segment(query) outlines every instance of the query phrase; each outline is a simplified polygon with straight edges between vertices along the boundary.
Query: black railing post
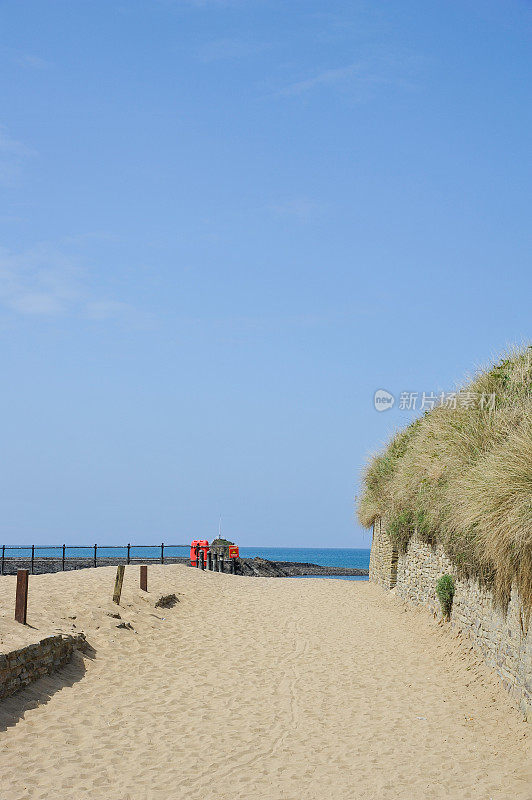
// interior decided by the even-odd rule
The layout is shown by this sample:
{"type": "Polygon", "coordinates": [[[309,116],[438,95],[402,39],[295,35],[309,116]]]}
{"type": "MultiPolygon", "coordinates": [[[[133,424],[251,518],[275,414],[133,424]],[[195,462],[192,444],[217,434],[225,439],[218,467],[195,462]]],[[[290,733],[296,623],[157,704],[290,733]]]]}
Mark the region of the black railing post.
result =
{"type": "Polygon", "coordinates": [[[130,564],[130,548],[131,546],[129,542],[127,545],[127,564],[130,564]]]}
{"type": "Polygon", "coordinates": [[[161,564],[164,564],[164,543],[161,543],[161,564]]]}
{"type": "Polygon", "coordinates": [[[97,544],[94,544],[94,554],[93,559],[94,567],[98,566],[97,565],[97,544]]]}
{"type": "Polygon", "coordinates": [[[32,551],[31,558],[31,573],[33,576],[34,572],[34,563],[35,547],[33,544],[31,550],[32,551]]]}
{"type": "Polygon", "coordinates": [[[4,572],[5,552],[5,545],[3,545],[2,548],[1,567],[1,573],[3,576],[4,572]]]}
{"type": "Polygon", "coordinates": [[[63,544],[62,549],[62,569],[64,572],[65,568],[65,554],[66,548],[65,544],[63,544]]]}

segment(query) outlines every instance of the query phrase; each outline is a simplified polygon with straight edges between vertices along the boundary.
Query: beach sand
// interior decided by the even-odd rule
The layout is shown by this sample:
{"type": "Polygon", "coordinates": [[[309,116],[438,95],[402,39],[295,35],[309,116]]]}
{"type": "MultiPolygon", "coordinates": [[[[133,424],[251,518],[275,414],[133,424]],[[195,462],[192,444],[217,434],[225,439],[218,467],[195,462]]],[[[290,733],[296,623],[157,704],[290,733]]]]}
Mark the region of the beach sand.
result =
{"type": "Polygon", "coordinates": [[[72,664],[0,703],[0,800],[253,800],[450,800],[530,800],[532,794],[527,733],[529,728],[492,672],[445,626],[437,624],[425,610],[409,608],[392,595],[369,583],[336,580],[248,578],[196,571],[183,566],[149,566],[149,594],[138,589],[138,565],[127,568],[120,608],[110,603],[116,569],[111,567],[31,577],[27,629],[12,621],[15,577],[1,577],[0,652],[58,631],[84,631],[94,652],[75,655],[72,664]],[[153,607],[160,595],[175,592],[180,602],[168,610],[153,607]],[[134,630],[116,628],[121,621],[130,623],[134,630]],[[118,610],[122,621],[107,615],[118,610]]]}

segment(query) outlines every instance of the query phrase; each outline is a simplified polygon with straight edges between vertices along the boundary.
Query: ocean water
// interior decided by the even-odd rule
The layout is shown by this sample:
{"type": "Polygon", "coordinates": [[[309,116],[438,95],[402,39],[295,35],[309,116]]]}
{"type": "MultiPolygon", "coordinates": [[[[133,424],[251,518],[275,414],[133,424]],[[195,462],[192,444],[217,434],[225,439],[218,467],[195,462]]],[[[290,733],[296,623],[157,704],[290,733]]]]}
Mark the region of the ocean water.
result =
{"type": "MultiPolygon", "coordinates": [[[[345,567],[363,569],[369,569],[370,549],[332,548],[262,548],[240,547],[240,556],[251,558],[258,556],[275,561],[291,561],[316,564],[327,567],[345,567]]],[[[353,581],[362,580],[368,580],[367,576],[338,576],[334,575],[328,576],[308,576],[315,578],[349,580],[353,581]]],[[[302,579],[307,576],[298,576],[302,579]]]]}
{"type": "MultiPolygon", "coordinates": [[[[308,548],[240,547],[240,556],[247,558],[258,556],[275,561],[290,561],[316,564],[323,566],[369,569],[370,549],[340,548],[308,548]]],[[[130,558],[161,558],[161,546],[144,546],[130,545],[130,558]]],[[[97,557],[126,557],[127,546],[97,546],[97,557]]],[[[62,546],[35,546],[35,557],[49,557],[62,558],[62,546]]],[[[66,557],[94,557],[94,547],[68,546],[64,549],[66,557]]],[[[190,550],[188,545],[164,545],[164,553],[165,557],[180,556],[189,557],[190,550]]],[[[31,546],[18,547],[6,545],[5,552],[6,557],[20,556],[31,557],[31,546]]],[[[367,580],[367,578],[360,576],[338,576],[341,580],[367,580]]]]}

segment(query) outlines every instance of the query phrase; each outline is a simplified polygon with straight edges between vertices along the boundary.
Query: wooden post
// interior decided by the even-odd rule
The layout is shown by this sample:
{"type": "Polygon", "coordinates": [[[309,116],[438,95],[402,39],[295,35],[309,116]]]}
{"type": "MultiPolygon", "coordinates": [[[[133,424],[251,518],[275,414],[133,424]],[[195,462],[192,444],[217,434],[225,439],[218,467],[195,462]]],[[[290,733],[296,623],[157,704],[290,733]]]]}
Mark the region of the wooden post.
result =
{"type": "Polygon", "coordinates": [[[207,569],[210,571],[212,571],[213,566],[212,561],[212,552],[209,550],[207,553],[207,569]]]}
{"type": "Polygon", "coordinates": [[[164,543],[161,543],[161,564],[164,564],[164,543]]]}
{"type": "Polygon", "coordinates": [[[129,542],[127,545],[127,564],[130,564],[130,550],[131,546],[129,542]]]}
{"type": "Polygon", "coordinates": [[[203,548],[200,548],[200,569],[203,570],[205,569],[205,565],[204,552],[203,548]]]}
{"type": "Polygon", "coordinates": [[[94,544],[94,551],[93,562],[95,568],[97,565],[97,544],[94,544]]]}
{"type": "Polygon", "coordinates": [[[220,572],[224,573],[224,569],[225,559],[223,553],[222,552],[220,559],[220,572]]]}
{"type": "Polygon", "coordinates": [[[15,610],[15,620],[20,623],[25,625],[27,616],[27,605],[28,587],[29,571],[26,569],[19,569],[17,572],[16,595],[15,610]]]}
{"type": "Polygon", "coordinates": [[[113,602],[119,605],[120,601],[125,569],[125,565],[118,565],[113,596],[113,602]]]}
{"type": "Polygon", "coordinates": [[[196,564],[196,568],[199,568],[200,566],[199,546],[197,544],[195,547],[196,564]]]}
{"type": "Polygon", "coordinates": [[[66,546],[67,545],[63,544],[62,549],[62,569],[64,572],[65,568],[65,554],[66,546]]]}
{"type": "Polygon", "coordinates": [[[1,572],[2,576],[4,573],[5,552],[5,545],[3,545],[2,548],[1,570],[1,572]]]}
{"type": "Polygon", "coordinates": [[[147,565],[141,565],[140,568],[140,589],[147,592],[147,572],[148,568],[147,565]]]}
{"type": "Polygon", "coordinates": [[[231,574],[235,575],[235,559],[233,558],[230,559],[231,565],[231,574]]]}
{"type": "Polygon", "coordinates": [[[31,573],[33,576],[34,572],[34,561],[35,551],[35,547],[36,546],[32,545],[31,552],[31,573]]]}

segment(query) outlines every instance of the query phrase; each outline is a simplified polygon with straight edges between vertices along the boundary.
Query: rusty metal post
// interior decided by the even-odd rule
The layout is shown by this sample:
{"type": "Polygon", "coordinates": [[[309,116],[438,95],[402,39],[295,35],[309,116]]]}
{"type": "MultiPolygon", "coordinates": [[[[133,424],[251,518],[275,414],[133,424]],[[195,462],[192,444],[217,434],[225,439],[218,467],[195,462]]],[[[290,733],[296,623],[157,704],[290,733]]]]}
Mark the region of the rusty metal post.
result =
{"type": "Polygon", "coordinates": [[[29,571],[26,569],[19,569],[17,572],[16,595],[15,610],[15,620],[20,623],[25,625],[27,616],[27,601],[28,591],[29,571]]]}
{"type": "Polygon", "coordinates": [[[147,573],[148,569],[147,565],[141,565],[140,568],[140,589],[147,592],[147,573]]]}

